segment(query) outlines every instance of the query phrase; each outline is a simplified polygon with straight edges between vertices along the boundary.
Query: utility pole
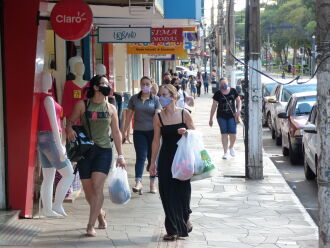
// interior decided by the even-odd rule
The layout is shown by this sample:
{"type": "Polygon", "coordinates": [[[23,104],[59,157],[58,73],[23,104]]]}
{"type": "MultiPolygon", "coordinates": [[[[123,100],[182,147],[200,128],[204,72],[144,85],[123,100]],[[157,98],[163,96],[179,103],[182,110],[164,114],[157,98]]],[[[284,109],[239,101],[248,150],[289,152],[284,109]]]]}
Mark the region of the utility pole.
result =
{"type": "Polygon", "coordinates": [[[319,248],[330,248],[330,213],[329,209],[330,203],[330,149],[329,151],[330,143],[330,110],[329,106],[330,102],[330,57],[329,59],[330,51],[329,43],[330,39],[329,25],[330,21],[330,7],[329,0],[316,0],[316,7],[317,31],[317,47],[318,56],[317,56],[319,67],[317,75],[317,90],[318,100],[317,131],[320,137],[321,149],[320,155],[317,162],[318,167],[317,174],[318,191],[319,213],[319,248]]]}
{"type": "Polygon", "coordinates": [[[226,10],[227,16],[227,22],[226,29],[227,27],[226,50],[226,77],[227,77],[231,87],[235,88],[236,86],[235,71],[235,65],[233,56],[230,53],[235,54],[235,31],[234,4],[234,0],[227,0],[227,6],[226,10]]]}
{"type": "MultiPolygon", "coordinates": [[[[262,87],[260,74],[249,68],[248,95],[248,145],[246,166],[247,178],[254,179],[263,179],[263,168],[262,145],[262,121],[261,123],[262,115],[262,87]]],[[[249,42],[249,67],[261,70],[260,48],[261,44],[260,35],[260,0],[250,0],[249,3],[249,42]]]]}
{"type": "Polygon", "coordinates": [[[223,13],[224,15],[223,9],[224,5],[223,2],[225,1],[221,0],[218,0],[218,17],[217,26],[218,24],[217,33],[217,56],[218,60],[217,65],[218,69],[217,71],[219,80],[222,76],[223,78],[223,61],[222,57],[223,51],[223,43],[224,25],[224,18],[223,13]]]}
{"type": "Polygon", "coordinates": [[[212,0],[211,15],[211,32],[209,36],[210,38],[209,42],[210,50],[210,73],[212,72],[214,60],[213,61],[214,53],[214,48],[215,50],[214,43],[215,45],[214,38],[215,38],[214,35],[214,0],[212,0]]]}

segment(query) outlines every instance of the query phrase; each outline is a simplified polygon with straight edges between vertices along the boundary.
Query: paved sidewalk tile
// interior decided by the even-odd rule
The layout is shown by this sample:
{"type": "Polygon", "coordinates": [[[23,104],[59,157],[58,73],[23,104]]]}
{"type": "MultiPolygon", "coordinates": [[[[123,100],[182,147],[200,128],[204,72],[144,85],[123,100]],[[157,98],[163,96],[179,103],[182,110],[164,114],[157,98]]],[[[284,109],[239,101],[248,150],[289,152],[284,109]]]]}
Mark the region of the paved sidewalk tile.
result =
{"type": "MultiPolygon", "coordinates": [[[[163,225],[164,216],[159,195],[146,192],[142,195],[133,194],[129,203],[123,206],[112,204],[109,199],[106,186],[104,207],[108,213],[107,217],[109,226],[107,230],[97,230],[98,237],[94,238],[86,238],[84,234],[88,218],[88,206],[83,195],[72,204],[64,203],[69,215],[64,219],[44,219],[18,220],[21,222],[37,226],[42,230],[29,247],[128,247],[165,248],[214,248],[307,248],[318,247],[318,235],[317,228],[299,201],[268,157],[264,157],[264,179],[253,181],[244,178],[244,148],[242,134],[242,128],[240,128],[236,147],[236,157],[223,160],[220,142],[220,133],[216,121],[212,128],[208,127],[209,113],[212,101],[210,95],[201,97],[196,100],[196,106],[193,110],[196,127],[203,132],[205,145],[217,167],[216,176],[210,179],[192,182],[192,194],[191,207],[193,212],[191,218],[194,227],[190,237],[172,242],[163,242],[162,237],[165,233],[163,225]]],[[[130,183],[133,186],[135,153],[132,145],[125,144],[124,148],[126,157],[130,167],[129,171],[130,183]]],[[[147,191],[149,182],[147,172],[144,176],[145,191],[147,191]]]]}

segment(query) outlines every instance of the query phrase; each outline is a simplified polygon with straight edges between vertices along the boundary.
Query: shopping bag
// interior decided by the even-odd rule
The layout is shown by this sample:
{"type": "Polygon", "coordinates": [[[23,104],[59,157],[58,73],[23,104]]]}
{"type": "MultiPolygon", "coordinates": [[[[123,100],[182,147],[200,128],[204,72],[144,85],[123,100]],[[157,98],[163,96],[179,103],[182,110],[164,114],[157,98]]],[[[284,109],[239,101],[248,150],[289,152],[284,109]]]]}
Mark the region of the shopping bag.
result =
{"type": "Polygon", "coordinates": [[[191,179],[194,173],[194,169],[195,157],[193,151],[190,146],[190,135],[188,131],[187,136],[182,135],[181,139],[177,142],[178,147],[177,148],[172,164],[172,168],[171,169],[173,178],[183,181],[191,179]]]}
{"type": "Polygon", "coordinates": [[[207,151],[206,150],[202,150],[200,154],[201,154],[201,158],[203,162],[203,167],[199,174],[195,174],[191,179],[193,181],[200,180],[214,176],[215,170],[216,172],[215,168],[216,168],[212,162],[210,157],[207,151]]]}
{"type": "Polygon", "coordinates": [[[118,167],[114,167],[114,168],[111,172],[109,178],[109,185],[108,187],[111,201],[116,204],[125,204],[130,200],[131,196],[131,194],[128,181],[127,172],[125,169],[118,167]]]}
{"type": "Polygon", "coordinates": [[[193,130],[188,130],[190,138],[190,147],[193,151],[195,157],[194,170],[194,174],[201,174],[203,171],[203,161],[201,156],[201,152],[204,150],[205,150],[203,141],[202,136],[202,135],[199,131],[193,130]]]}

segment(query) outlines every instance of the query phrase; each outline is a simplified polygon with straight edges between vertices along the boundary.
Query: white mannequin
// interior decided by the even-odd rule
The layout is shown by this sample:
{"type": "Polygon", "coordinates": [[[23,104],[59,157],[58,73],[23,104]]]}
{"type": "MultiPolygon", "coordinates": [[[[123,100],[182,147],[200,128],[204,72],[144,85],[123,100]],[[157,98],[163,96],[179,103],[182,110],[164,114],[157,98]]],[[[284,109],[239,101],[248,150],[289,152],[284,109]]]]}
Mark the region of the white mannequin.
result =
{"type": "MultiPolygon", "coordinates": [[[[52,204],[53,192],[53,186],[56,169],[54,168],[42,168],[43,177],[43,181],[41,187],[40,193],[43,206],[42,212],[44,216],[49,217],[58,217],[67,215],[64,210],[62,204],[66,194],[74,178],[73,170],[72,166],[66,166],[58,171],[61,174],[62,178],[58,184],[56,190],[54,204],[52,204]]],[[[54,138],[57,149],[59,151],[60,161],[64,161],[66,159],[66,152],[64,147],[61,142],[60,134],[56,118],[56,114],[54,101],[52,97],[47,96],[44,100],[45,109],[48,117],[54,138]]],[[[52,79],[50,73],[47,72],[43,72],[42,79],[42,92],[48,94],[48,92],[52,86],[52,79]]]]}
{"type": "Polygon", "coordinates": [[[69,64],[69,66],[70,72],[74,74],[75,76],[76,74],[75,75],[74,65],[78,62],[83,62],[82,58],[79,56],[73,56],[75,57],[71,57],[68,62],[69,64]]]}
{"type": "Polygon", "coordinates": [[[106,69],[105,65],[101,64],[97,64],[96,67],[96,75],[106,75],[106,69]]]}
{"type": "Polygon", "coordinates": [[[75,79],[73,81],[78,87],[83,88],[87,83],[87,81],[83,80],[83,76],[85,71],[85,67],[83,63],[84,62],[76,62],[73,67],[73,70],[75,75],[75,79]]]}

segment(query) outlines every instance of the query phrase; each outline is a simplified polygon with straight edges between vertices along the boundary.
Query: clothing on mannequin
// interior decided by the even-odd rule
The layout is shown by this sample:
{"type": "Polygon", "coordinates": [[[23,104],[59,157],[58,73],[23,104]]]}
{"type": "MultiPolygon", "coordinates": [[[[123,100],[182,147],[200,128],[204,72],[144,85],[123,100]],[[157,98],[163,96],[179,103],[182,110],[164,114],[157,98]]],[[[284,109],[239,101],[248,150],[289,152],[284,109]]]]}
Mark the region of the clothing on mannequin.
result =
{"type": "Polygon", "coordinates": [[[49,91],[52,87],[52,79],[50,73],[44,71],[42,79],[42,86],[41,101],[39,113],[38,134],[38,147],[39,157],[42,168],[43,180],[40,192],[41,201],[43,205],[42,214],[47,217],[56,217],[67,216],[62,205],[66,194],[74,178],[73,169],[70,162],[66,156],[66,152],[64,147],[61,142],[61,128],[60,119],[62,111],[62,107],[57,103],[54,100],[49,91]],[[52,201],[53,195],[53,185],[56,168],[62,176],[62,178],[59,183],[55,194],[54,205],[52,201]]]}
{"type": "MultiPolygon", "coordinates": [[[[74,105],[79,101],[86,98],[84,91],[88,86],[88,82],[82,79],[85,71],[85,67],[83,63],[84,62],[77,62],[73,65],[73,71],[72,71],[75,75],[75,79],[73,80],[66,81],[64,88],[62,103],[63,108],[64,112],[64,117],[68,117],[67,118],[71,116],[74,105]]],[[[71,64],[70,67],[71,69],[71,64]]]]}

